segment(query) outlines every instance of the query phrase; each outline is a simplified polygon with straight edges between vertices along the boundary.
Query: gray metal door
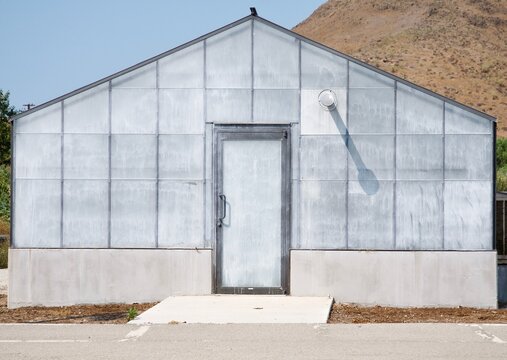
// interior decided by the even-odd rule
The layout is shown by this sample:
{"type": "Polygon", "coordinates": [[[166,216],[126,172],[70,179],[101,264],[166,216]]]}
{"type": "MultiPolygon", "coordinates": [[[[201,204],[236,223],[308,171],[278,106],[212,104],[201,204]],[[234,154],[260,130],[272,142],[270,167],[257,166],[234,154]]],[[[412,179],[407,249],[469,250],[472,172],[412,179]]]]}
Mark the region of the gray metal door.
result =
{"type": "Polygon", "coordinates": [[[218,126],[215,131],[215,164],[216,234],[216,293],[235,293],[278,294],[288,293],[288,254],[290,217],[290,128],[283,126],[218,126]]]}

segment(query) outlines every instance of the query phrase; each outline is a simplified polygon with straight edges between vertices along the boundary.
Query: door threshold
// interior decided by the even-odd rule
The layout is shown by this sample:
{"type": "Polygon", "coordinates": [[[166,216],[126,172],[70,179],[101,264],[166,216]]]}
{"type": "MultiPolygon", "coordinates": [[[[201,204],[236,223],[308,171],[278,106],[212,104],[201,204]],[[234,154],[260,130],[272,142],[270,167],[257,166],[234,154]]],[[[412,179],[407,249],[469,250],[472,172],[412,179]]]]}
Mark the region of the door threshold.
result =
{"type": "Polygon", "coordinates": [[[279,288],[271,288],[265,287],[261,288],[251,287],[224,287],[217,289],[216,294],[233,295],[286,295],[289,293],[285,289],[279,288]]]}

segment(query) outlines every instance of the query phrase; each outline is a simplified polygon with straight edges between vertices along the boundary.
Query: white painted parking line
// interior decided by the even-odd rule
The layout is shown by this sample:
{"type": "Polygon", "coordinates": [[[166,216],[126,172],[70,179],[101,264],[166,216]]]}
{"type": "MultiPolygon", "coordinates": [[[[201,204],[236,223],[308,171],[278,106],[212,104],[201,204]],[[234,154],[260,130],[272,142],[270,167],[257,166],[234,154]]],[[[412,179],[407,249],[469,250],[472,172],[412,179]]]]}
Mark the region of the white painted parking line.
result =
{"type": "Polygon", "coordinates": [[[131,340],[135,341],[141,337],[149,330],[149,326],[140,326],[138,329],[130,331],[125,337],[124,339],[119,340],[119,342],[123,342],[131,340]]]}
{"type": "Polygon", "coordinates": [[[475,324],[469,326],[475,328],[474,333],[475,331],[475,334],[486,340],[492,341],[492,342],[500,344],[505,344],[506,342],[495,335],[483,329],[481,325],[475,324]]]}
{"type": "Polygon", "coordinates": [[[76,340],[72,339],[52,340],[38,339],[36,340],[0,340],[0,343],[86,343],[91,341],[89,340],[76,340]]]}

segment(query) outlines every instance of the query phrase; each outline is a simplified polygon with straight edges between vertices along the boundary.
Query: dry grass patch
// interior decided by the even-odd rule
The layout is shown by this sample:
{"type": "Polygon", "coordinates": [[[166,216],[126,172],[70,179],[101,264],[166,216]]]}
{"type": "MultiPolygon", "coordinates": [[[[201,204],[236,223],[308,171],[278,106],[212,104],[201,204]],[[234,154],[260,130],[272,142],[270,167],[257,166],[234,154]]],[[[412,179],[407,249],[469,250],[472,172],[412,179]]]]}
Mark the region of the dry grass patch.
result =
{"type": "Polygon", "coordinates": [[[371,307],[367,307],[350,304],[334,304],[329,319],[328,323],[507,323],[507,309],[481,309],[464,307],[452,308],[400,308],[377,306],[371,307]]]}
{"type": "Polygon", "coordinates": [[[127,323],[129,309],[136,308],[139,314],[157,304],[155,303],[131,304],[82,305],[57,307],[27,307],[12,309],[7,308],[7,295],[0,295],[0,323],[84,323],[113,324],[122,324],[127,323]]]}

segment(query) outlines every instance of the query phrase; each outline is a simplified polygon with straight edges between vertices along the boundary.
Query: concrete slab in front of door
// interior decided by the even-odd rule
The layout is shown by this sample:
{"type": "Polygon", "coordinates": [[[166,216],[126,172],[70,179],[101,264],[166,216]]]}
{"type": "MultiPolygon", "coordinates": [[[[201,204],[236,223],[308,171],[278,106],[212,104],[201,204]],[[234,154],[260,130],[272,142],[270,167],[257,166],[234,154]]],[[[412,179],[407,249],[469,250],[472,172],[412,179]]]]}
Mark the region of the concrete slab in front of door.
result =
{"type": "Polygon", "coordinates": [[[326,323],[334,299],[327,297],[303,297],[263,295],[210,295],[208,296],[176,296],[167,298],[152,308],[139,315],[136,319],[129,322],[131,324],[149,324],[190,323],[224,324],[229,323],[326,323]]]}

